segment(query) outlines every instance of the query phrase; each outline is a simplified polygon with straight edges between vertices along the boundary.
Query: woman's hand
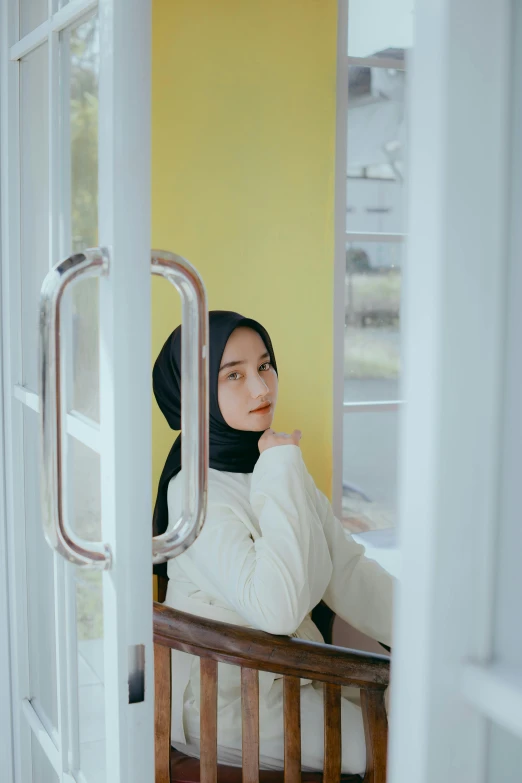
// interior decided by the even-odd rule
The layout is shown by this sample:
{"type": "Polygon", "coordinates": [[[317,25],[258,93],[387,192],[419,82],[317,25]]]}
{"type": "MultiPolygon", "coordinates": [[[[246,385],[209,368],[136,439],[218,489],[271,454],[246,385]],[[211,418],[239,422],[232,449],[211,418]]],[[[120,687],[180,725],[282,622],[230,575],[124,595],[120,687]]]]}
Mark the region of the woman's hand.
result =
{"type": "Polygon", "coordinates": [[[260,453],[262,453],[268,449],[278,446],[291,445],[299,446],[302,435],[301,430],[294,430],[292,434],[288,434],[283,432],[276,432],[272,429],[267,429],[261,437],[258,444],[260,453]]]}

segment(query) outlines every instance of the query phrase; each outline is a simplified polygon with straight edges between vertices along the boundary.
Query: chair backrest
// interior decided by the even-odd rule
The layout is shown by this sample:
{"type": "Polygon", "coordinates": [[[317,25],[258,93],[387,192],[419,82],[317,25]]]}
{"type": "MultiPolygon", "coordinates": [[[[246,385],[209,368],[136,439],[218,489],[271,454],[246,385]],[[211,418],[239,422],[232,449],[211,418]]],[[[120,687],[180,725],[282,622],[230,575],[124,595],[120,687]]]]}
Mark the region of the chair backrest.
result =
{"type": "Polygon", "coordinates": [[[284,783],[298,783],[301,779],[300,680],[306,678],[324,682],[324,727],[325,747],[323,783],[339,783],[341,775],[341,689],[344,684],[361,688],[361,703],[366,741],[367,767],[364,783],[386,783],[387,720],[384,702],[384,691],[389,681],[389,659],[385,656],[374,655],[267,634],[262,632],[192,616],[155,603],[154,615],[156,783],[170,783],[171,649],[179,649],[200,657],[201,676],[200,777],[202,783],[217,783],[217,665],[220,661],[241,667],[243,767],[243,783],[257,783],[259,779],[259,671],[269,671],[284,675],[284,783]]]}

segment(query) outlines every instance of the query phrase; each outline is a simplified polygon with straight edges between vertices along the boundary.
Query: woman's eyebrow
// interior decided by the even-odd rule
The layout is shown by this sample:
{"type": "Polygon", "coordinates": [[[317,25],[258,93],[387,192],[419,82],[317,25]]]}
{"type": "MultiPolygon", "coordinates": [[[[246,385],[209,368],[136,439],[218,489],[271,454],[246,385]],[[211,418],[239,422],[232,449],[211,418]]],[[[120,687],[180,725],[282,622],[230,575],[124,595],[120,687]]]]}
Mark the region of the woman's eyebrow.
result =
{"type": "MultiPolygon", "coordinates": [[[[239,360],[235,361],[232,361],[225,364],[220,367],[219,372],[227,368],[233,367],[245,364],[247,362],[244,360],[239,360]]],[[[261,356],[259,360],[260,361],[266,358],[270,358],[270,355],[268,351],[265,351],[261,356]]]]}
{"type": "Polygon", "coordinates": [[[220,367],[219,372],[220,372],[224,369],[240,365],[245,364],[245,360],[242,360],[238,361],[232,361],[225,364],[220,367]]]}

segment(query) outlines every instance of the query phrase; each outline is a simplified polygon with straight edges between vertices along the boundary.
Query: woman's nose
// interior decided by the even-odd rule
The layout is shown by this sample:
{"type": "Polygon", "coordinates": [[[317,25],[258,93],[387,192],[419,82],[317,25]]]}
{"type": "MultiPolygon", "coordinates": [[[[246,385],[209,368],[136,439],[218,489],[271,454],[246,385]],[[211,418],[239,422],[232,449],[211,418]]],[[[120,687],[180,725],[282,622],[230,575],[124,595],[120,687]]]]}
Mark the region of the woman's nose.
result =
{"type": "Polygon", "coordinates": [[[256,374],[250,381],[250,391],[251,395],[255,398],[259,397],[265,394],[268,390],[268,386],[260,375],[256,374]]]}

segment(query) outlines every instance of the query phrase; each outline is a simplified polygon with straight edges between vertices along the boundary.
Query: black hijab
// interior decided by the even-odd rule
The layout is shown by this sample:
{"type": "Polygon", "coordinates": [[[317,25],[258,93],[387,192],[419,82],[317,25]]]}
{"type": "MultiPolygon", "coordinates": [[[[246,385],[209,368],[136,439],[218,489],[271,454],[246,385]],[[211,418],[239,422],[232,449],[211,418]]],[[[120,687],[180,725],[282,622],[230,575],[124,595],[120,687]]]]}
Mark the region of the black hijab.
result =
{"type": "MultiPolygon", "coordinates": [[[[237,327],[249,327],[260,335],[270,356],[271,365],[278,371],[270,337],[262,325],[237,313],[226,311],[209,311],[209,466],[217,470],[240,473],[252,473],[259,456],[258,442],[263,432],[240,431],[232,428],[225,421],[218,405],[218,377],[222,356],[229,337],[237,327]]],[[[181,326],[178,326],[167,339],[155,363],[153,370],[153,389],[156,400],[170,427],[174,430],[181,430],[181,326]]],[[[169,481],[181,471],[181,433],[174,443],[166,460],[159,482],[153,520],[153,535],[159,535],[166,530],[168,523],[168,509],[167,496],[169,481]]],[[[167,563],[154,565],[154,573],[167,578],[167,563]]]]}

